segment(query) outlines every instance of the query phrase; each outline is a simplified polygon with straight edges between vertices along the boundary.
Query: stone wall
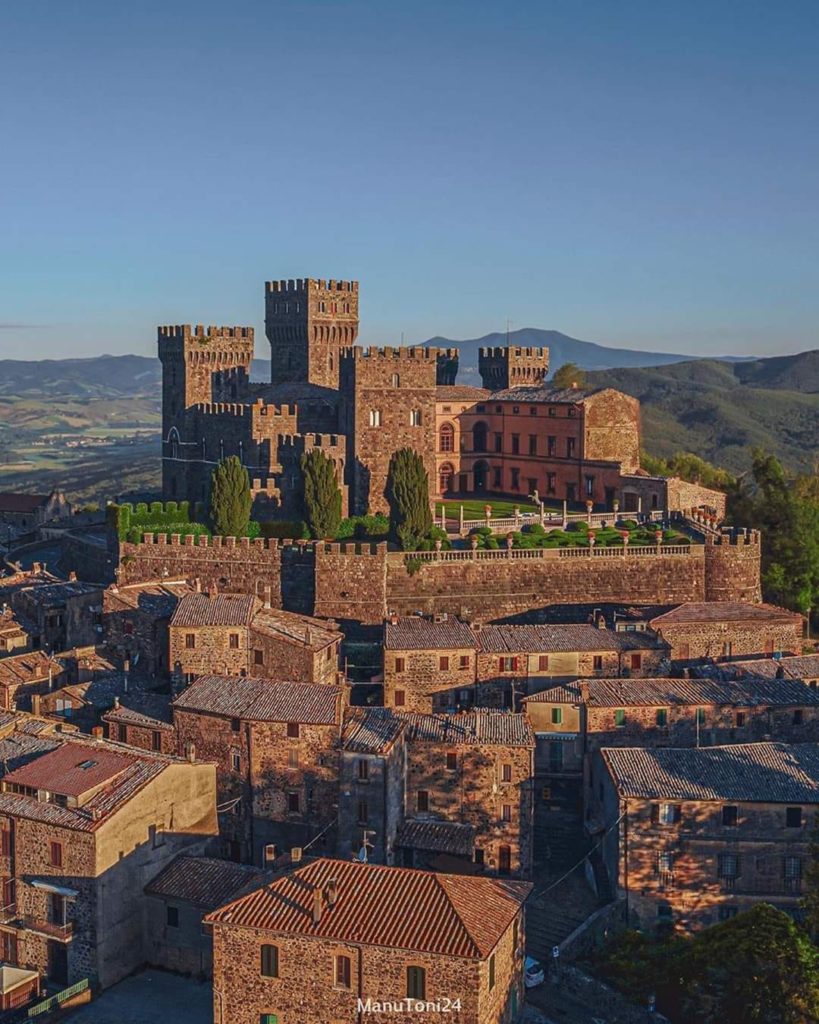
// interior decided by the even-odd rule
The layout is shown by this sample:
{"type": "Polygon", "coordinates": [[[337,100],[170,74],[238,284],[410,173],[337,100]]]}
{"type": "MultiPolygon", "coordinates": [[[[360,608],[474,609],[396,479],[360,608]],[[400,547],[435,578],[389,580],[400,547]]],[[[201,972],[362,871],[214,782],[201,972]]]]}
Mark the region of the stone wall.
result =
{"type": "Polygon", "coordinates": [[[614,389],[606,389],[583,399],[584,414],[583,449],[582,457],[587,460],[612,461],[619,463],[622,473],[634,472],[639,467],[640,445],[640,404],[638,400],[614,389]]]}
{"type": "Polygon", "coordinates": [[[322,617],[371,623],[382,623],[386,608],[387,544],[383,542],[376,544],[330,544],[318,543],[315,547],[315,614],[322,617]]]}

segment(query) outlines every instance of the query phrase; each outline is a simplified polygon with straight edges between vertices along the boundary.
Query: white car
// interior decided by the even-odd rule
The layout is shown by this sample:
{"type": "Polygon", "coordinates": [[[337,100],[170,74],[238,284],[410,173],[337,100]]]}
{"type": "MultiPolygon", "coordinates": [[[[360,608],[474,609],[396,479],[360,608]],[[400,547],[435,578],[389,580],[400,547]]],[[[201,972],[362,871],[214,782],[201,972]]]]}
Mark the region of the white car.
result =
{"type": "Polygon", "coordinates": [[[533,988],[543,984],[545,978],[543,965],[536,959],[527,956],[525,960],[525,970],[524,979],[526,988],[533,988]]]}

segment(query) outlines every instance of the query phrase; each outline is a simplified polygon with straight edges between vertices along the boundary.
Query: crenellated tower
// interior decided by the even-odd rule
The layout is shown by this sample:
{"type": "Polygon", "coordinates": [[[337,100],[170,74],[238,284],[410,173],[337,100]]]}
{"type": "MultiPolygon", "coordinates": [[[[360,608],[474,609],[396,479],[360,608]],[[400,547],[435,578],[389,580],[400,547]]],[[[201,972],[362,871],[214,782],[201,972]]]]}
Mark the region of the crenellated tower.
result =
{"type": "Polygon", "coordinates": [[[515,387],[536,387],[543,384],[549,369],[549,349],[544,347],[503,346],[497,347],[481,348],[479,352],[479,371],[485,388],[494,391],[515,387]]]}
{"type": "Polygon", "coordinates": [[[271,347],[271,383],[307,382],[334,389],[339,387],[339,354],[341,349],[351,347],[357,338],[359,321],[359,282],[305,278],[265,282],[265,320],[266,334],[271,347]]]}

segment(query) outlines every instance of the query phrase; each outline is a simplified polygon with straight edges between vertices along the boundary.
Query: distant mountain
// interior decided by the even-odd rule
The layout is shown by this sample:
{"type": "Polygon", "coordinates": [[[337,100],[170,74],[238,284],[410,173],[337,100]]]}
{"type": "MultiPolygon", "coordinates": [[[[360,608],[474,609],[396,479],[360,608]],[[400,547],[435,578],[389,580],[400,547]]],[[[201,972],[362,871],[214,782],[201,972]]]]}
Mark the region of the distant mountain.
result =
{"type": "Polygon", "coordinates": [[[730,363],[713,360],[698,360],[650,368],[630,367],[587,373],[588,383],[612,386],[641,400],[644,445],[651,454],[667,457],[681,450],[693,452],[736,473],[749,469],[751,449],[757,445],[776,455],[792,471],[809,471],[816,456],[819,433],[819,349],[793,355],[730,363]]]}
{"type": "MultiPolygon", "coordinates": [[[[480,385],[481,381],[478,373],[478,356],[480,348],[502,346],[507,344],[536,347],[548,347],[550,351],[550,366],[553,371],[563,364],[571,362],[586,370],[597,370],[615,367],[641,367],[666,365],[691,360],[691,355],[651,352],[630,349],[609,347],[573,338],[558,331],[535,328],[525,328],[508,333],[494,332],[480,338],[459,341],[445,338],[439,336],[424,342],[424,346],[455,347],[460,349],[459,383],[480,385]]],[[[738,357],[723,357],[727,360],[733,360],[738,357]]]]}
{"type": "Polygon", "coordinates": [[[0,396],[20,398],[54,396],[83,398],[157,394],[161,383],[161,366],[158,359],[133,355],[116,356],[102,355],[95,358],[27,361],[19,360],[0,360],[0,396]]]}

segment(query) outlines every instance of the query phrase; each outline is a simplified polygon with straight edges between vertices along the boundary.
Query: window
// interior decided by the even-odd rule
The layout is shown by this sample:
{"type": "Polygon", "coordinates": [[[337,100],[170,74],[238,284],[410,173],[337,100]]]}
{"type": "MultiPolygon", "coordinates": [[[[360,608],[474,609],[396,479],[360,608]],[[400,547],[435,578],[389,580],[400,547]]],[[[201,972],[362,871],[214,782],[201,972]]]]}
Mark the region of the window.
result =
{"type": "Polygon", "coordinates": [[[463,670],[470,668],[470,657],[467,655],[461,655],[459,658],[459,668],[463,670]]]}
{"type": "Polygon", "coordinates": [[[533,456],[537,455],[537,435],[529,435],[528,442],[528,449],[529,455],[533,456]]]}
{"type": "Polygon", "coordinates": [[[439,656],[439,671],[447,671],[449,668],[449,656],[439,656]]]}
{"type": "Polygon", "coordinates": [[[362,758],[357,760],[357,775],[359,781],[364,782],[369,780],[369,762],[365,759],[362,758]]]}
{"type": "Polygon", "coordinates": [[[335,987],[347,989],[351,988],[351,958],[344,955],[336,955],[334,959],[335,961],[334,971],[335,987]]]}
{"type": "Polygon", "coordinates": [[[239,634],[235,633],[231,633],[229,636],[229,648],[234,650],[239,648],[239,634]]]}
{"type": "Polygon", "coordinates": [[[288,722],[287,724],[286,731],[287,737],[297,739],[300,737],[300,724],[297,722],[288,722]]]}
{"type": "Polygon", "coordinates": [[[501,845],[498,849],[498,873],[501,875],[508,875],[511,871],[511,847],[507,845],[501,845]]]}
{"type": "Polygon", "coordinates": [[[736,727],[741,728],[745,726],[746,718],[746,712],[737,712],[735,722],[736,720],[736,727]]]}
{"type": "Polygon", "coordinates": [[[177,907],[169,905],[166,908],[166,926],[175,928],[179,926],[179,911],[177,907]]]}
{"type": "Polygon", "coordinates": [[[510,472],[511,472],[511,489],[516,491],[520,489],[520,472],[519,468],[512,468],[510,472]]]}
{"type": "Polygon", "coordinates": [[[550,471],[547,475],[547,493],[552,494],[556,494],[556,474],[550,471]]]}
{"type": "Polygon", "coordinates": [[[11,839],[11,829],[8,821],[5,821],[0,829],[0,855],[5,856],[10,856],[12,844],[11,839]]]}
{"type": "Polygon", "coordinates": [[[677,656],[679,660],[689,660],[690,656],[690,645],[687,643],[681,643],[677,650],[677,656]]]}
{"type": "Polygon", "coordinates": [[[706,721],[706,712],[705,708],[696,708],[696,725],[704,725],[706,721]]]}
{"type": "Polygon", "coordinates": [[[288,750],[288,767],[292,770],[298,769],[300,765],[299,754],[299,750],[297,747],[293,747],[288,750]]]}
{"type": "Polygon", "coordinates": [[[554,725],[558,725],[562,724],[563,718],[563,714],[562,707],[551,707],[551,723],[554,725]]]}
{"type": "Polygon", "coordinates": [[[668,803],[662,803],[653,805],[651,815],[653,822],[665,825],[675,824],[680,821],[681,812],[680,805],[668,803]]]}
{"type": "Polygon", "coordinates": [[[231,767],[234,772],[241,772],[241,753],[235,749],[231,751],[231,767]]]}
{"type": "MultiPolygon", "coordinates": [[[[547,452],[548,456],[552,457],[556,457],[557,440],[556,436],[548,436],[547,441],[547,452]]],[[[550,474],[553,476],[555,474],[550,474]]]]}
{"type": "Polygon", "coordinates": [[[490,991],[495,987],[495,954],[493,953],[489,956],[488,973],[488,987],[490,991]]]}
{"type": "Polygon", "coordinates": [[[446,752],[446,766],[447,770],[452,771],[457,769],[457,752],[446,752]]]}
{"type": "Polygon", "coordinates": [[[255,648],[254,653],[254,665],[264,665],[264,658],[263,651],[255,648]]]}
{"type": "Polygon", "coordinates": [[[615,725],[617,728],[621,728],[625,726],[626,722],[626,713],[624,709],[615,709],[615,725]]]}
{"type": "Polygon", "coordinates": [[[151,747],[153,751],[157,752],[161,751],[161,733],[158,731],[152,731],[151,740],[151,747]]]}
{"type": "Polygon", "coordinates": [[[786,807],[786,827],[793,828],[798,828],[802,826],[802,807],[786,807]]]}
{"type": "Polygon", "coordinates": [[[584,482],[585,484],[585,493],[588,498],[593,498],[594,494],[594,484],[595,480],[594,476],[587,475],[584,482]]]}
{"type": "Polygon", "coordinates": [[[793,725],[798,726],[803,724],[803,709],[795,709],[793,712],[793,725]]]}
{"type": "Polygon", "coordinates": [[[495,453],[503,453],[503,437],[502,433],[494,433],[494,449],[495,453]]]}
{"type": "Polygon", "coordinates": [[[51,841],[49,845],[50,854],[49,857],[50,866],[62,868],[63,864],[63,847],[61,842],[51,841]]]}
{"type": "Polygon", "coordinates": [[[501,817],[503,822],[511,822],[512,818],[512,808],[511,804],[503,804],[501,817]]]}
{"type": "Polygon", "coordinates": [[[426,986],[425,969],[417,966],[411,966],[407,968],[407,997],[417,999],[425,999],[426,986]]]}
{"type": "Polygon", "coordinates": [[[300,797],[298,792],[290,792],[288,795],[288,813],[299,813],[300,809],[300,797]]]}
{"type": "Polygon", "coordinates": [[[472,442],[473,451],[478,452],[483,452],[487,451],[487,427],[486,423],[480,422],[473,425],[472,442]]]}
{"type": "Polygon", "coordinates": [[[359,824],[366,825],[369,819],[368,806],[368,801],[365,799],[359,799],[357,803],[357,820],[359,824]]]}
{"type": "Polygon", "coordinates": [[[410,412],[410,426],[422,426],[422,415],[421,410],[417,409],[412,409],[410,412]]]}
{"type": "Polygon", "coordinates": [[[394,389],[400,387],[400,375],[396,373],[397,374],[392,374],[391,379],[391,385],[394,389]]]}
{"type": "Polygon", "coordinates": [[[475,847],[473,860],[476,865],[484,865],[485,861],[485,857],[484,850],[479,847],[475,847]]]}
{"type": "Polygon", "coordinates": [[[641,669],[642,665],[642,657],[641,653],[632,653],[630,657],[630,666],[632,670],[637,670],[641,669]]]}
{"type": "Polygon", "coordinates": [[[403,673],[405,670],[405,658],[401,657],[397,657],[395,660],[395,673],[403,673]]]}
{"type": "Polygon", "coordinates": [[[381,414],[380,410],[371,409],[369,413],[369,427],[381,427],[381,414]]]}
{"type": "Polygon", "coordinates": [[[500,671],[505,672],[513,672],[518,670],[518,657],[503,656],[499,658],[499,663],[500,671]]]}
{"type": "Polygon", "coordinates": [[[441,494],[445,494],[451,490],[452,480],[454,472],[453,467],[447,463],[440,467],[439,474],[439,491],[441,494]]]}
{"type": "Polygon", "coordinates": [[[573,458],[575,454],[576,440],[575,438],[567,438],[566,443],[566,452],[567,458],[573,458]]]}
{"type": "Polygon", "coordinates": [[[504,783],[512,783],[512,767],[511,763],[503,763],[501,766],[501,781],[504,783]]]}
{"type": "Polygon", "coordinates": [[[501,488],[502,484],[502,471],[500,467],[493,467],[493,486],[496,488],[501,488]]]}
{"type": "Polygon", "coordinates": [[[394,698],[394,705],[397,707],[401,707],[405,706],[405,691],[400,689],[395,691],[394,698]]]}
{"type": "Polygon", "coordinates": [[[267,977],[271,977],[275,978],[279,976],[279,952],[277,946],[270,944],[265,944],[261,946],[261,975],[267,977]]]}
{"type": "Polygon", "coordinates": [[[428,791],[419,790],[416,797],[416,807],[418,812],[427,812],[429,809],[429,798],[428,791]]]}
{"type": "Polygon", "coordinates": [[[512,454],[519,454],[520,450],[520,436],[517,434],[511,434],[511,450],[512,454]]]}
{"type": "Polygon", "coordinates": [[[663,851],[658,853],[658,872],[661,876],[671,874],[673,871],[673,852],[663,851]]]}
{"type": "Polygon", "coordinates": [[[783,872],[786,892],[797,892],[801,890],[802,861],[800,857],[796,856],[785,856],[783,866],[783,872]]]}
{"type": "Polygon", "coordinates": [[[739,859],[737,855],[732,853],[720,854],[718,858],[718,874],[721,879],[735,879],[739,874],[739,859]]]}
{"type": "Polygon", "coordinates": [[[593,670],[597,672],[598,671],[603,671],[603,655],[593,655],[593,670]]]}
{"type": "Polygon", "coordinates": [[[735,827],[738,822],[738,807],[735,805],[725,805],[722,809],[722,825],[728,827],[735,827]]]}
{"type": "Polygon", "coordinates": [[[667,709],[657,709],[655,717],[657,726],[663,728],[667,726],[668,718],[668,714],[667,709]]]}
{"type": "Polygon", "coordinates": [[[454,428],[450,423],[445,423],[441,425],[439,432],[439,452],[448,453],[454,451],[454,428]]]}
{"type": "Polygon", "coordinates": [[[732,643],[726,641],[722,647],[722,656],[727,658],[732,656],[732,643]]]}
{"type": "Polygon", "coordinates": [[[185,649],[195,649],[195,634],[187,633],[185,636],[185,649]]]}
{"type": "Polygon", "coordinates": [[[236,732],[240,731],[241,723],[239,718],[232,718],[231,721],[231,727],[232,731],[236,732]]]}
{"type": "Polygon", "coordinates": [[[538,671],[547,671],[549,667],[549,655],[539,655],[538,660],[538,671]]]}

